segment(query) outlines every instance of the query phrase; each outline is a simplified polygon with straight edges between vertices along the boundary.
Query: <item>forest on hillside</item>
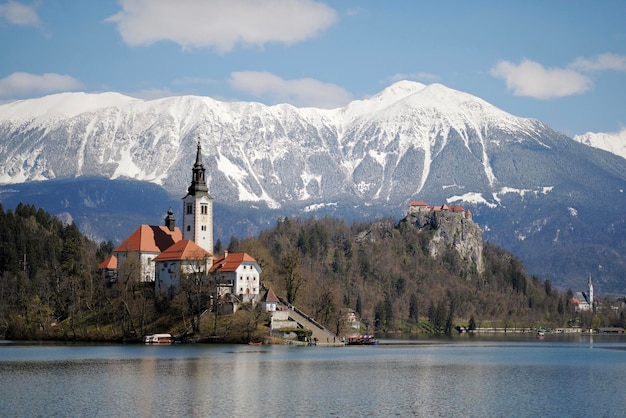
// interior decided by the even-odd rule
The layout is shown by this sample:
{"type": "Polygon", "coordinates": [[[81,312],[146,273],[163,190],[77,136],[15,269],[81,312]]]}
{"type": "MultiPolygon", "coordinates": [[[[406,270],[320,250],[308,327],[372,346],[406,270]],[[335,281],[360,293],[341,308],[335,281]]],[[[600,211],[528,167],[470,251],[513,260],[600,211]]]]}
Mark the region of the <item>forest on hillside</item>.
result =
{"type": "MultiPolygon", "coordinates": [[[[232,252],[246,252],[255,258],[263,270],[261,277],[264,284],[338,334],[346,333],[344,321],[346,310],[354,311],[361,319],[364,333],[451,333],[456,326],[557,327],[573,323],[585,326],[623,325],[624,319],[606,312],[599,315],[575,313],[570,301],[572,293],[556,290],[548,280],[528,276],[519,260],[511,254],[488,243],[484,243],[485,273],[473,272],[452,248],[434,259],[426,249],[433,232],[389,219],[350,224],[335,218],[282,218],[273,227],[252,238],[231,238],[227,249],[232,252]]],[[[262,325],[266,319],[251,307],[246,307],[231,318],[215,318],[210,327],[194,322],[207,307],[208,298],[183,283],[179,292],[173,299],[155,297],[153,288],[131,276],[110,284],[98,271],[98,263],[110,255],[114,247],[112,242],[94,243],[83,236],[74,224],[65,224],[43,210],[19,203],[15,211],[0,209],[0,335],[14,339],[41,339],[131,341],[151,332],[183,333],[190,327],[206,336],[218,333],[218,323],[224,338],[246,341],[252,333],[266,332],[262,325]]],[[[218,239],[214,254],[219,254],[227,248],[218,239]]]]}

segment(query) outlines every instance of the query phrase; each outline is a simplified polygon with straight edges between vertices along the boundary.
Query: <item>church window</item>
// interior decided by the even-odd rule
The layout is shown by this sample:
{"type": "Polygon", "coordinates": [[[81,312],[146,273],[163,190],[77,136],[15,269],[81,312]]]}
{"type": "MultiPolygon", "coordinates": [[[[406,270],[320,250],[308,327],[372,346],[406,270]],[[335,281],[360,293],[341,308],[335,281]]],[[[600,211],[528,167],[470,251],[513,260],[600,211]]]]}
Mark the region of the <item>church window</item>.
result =
{"type": "Polygon", "coordinates": [[[193,205],[191,204],[187,204],[186,209],[186,214],[192,214],[193,212],[193,205]]]}
{"type": "Polygon", "coordinates": [[[206,225],[202,225],[201,228],[202,231],[206,231],[206,225]]]}
{"type": "Polygon", "coordinates": [[[191,231],[191,227],[189,224],[187,227],[187,231],[191,231]]]}
{"type": "Polygon", "coordinates": [[[201,207],[201,214],[206,215],[208,212],[208,205],[206,204],[202,204],[201,207]]]}

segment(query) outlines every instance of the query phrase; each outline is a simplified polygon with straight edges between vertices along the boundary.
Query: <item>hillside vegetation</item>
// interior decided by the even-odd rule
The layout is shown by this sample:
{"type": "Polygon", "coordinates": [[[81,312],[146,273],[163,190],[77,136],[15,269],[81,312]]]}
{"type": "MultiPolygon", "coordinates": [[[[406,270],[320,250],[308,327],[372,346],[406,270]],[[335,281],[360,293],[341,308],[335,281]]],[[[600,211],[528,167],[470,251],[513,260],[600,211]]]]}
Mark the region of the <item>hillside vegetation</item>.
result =
{"type": "MultiPolygon", "coordinates": [[[[251,239],[231,239],[229,250],[249,252],[263,268],[262,280],[278,294],[339,334],[345,333],[344,315],[347,309],[357,312],[366,332],[452,332],[455,326],[498,326],[511,327],[534,326],[565,326],[575,315],[568,301],[572,294],[558,291],[549,282],[528,276],[519,260],[510,254],[488,243],[484,244],[484,271],[480,273],[452,247],[435,257],[430,255],[429,244],[436,231],[389,219],[349,225],[335,218],[303,219],[278,219],[276,226],[251,239]]],[[[107,283],[96,267],[113,249],[112,242],[96,244],[85,238],[74,224],[66,225],[41,209],[21,204],[13,211],[0,209],[0,332],[8,339],[27,339],[133,341],[147,333],[168,331],[178,335],[188,330],[191,322],[207,306],[196,306],[184,289],[172,299],[156,299],[152,287],[134,280],[107,283]]],[[[267,334],[266,316],[245,305],[235,316],[205,315],[199,329],[201,339],[213,338],[220,341],[244,341],[267,334]]],[[[596,317],[604,325],[617,324],[620,318],[596,317]]],[[[225,249],[219,240],[214,251],[218,254],[225,249]]],[[[591,315],[576,319],[591,324],[591,315]]]]}

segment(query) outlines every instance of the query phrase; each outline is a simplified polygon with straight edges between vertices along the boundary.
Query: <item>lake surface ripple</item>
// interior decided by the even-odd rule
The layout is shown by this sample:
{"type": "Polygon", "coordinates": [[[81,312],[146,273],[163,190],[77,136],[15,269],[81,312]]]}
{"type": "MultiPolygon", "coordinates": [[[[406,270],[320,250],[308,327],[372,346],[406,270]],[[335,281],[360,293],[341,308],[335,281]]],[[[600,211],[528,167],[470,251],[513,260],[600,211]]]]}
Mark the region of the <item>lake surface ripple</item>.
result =
{"type": "Polygon", "coordinates": [[[462,417],[623,417],[626,411],[626,337],[588,336],[568,339],[522,340],[485,340],[475,339],[412,341],[385,341],[379,346],[333,348],[280,346],[195,345],[152,346],[130,345],[43,345],[0,343],[0,374],[2,381],[0,392],[0,415],[7,417],[67,416],[94,417],[157,417],[170,415],[200,417],[338,416],[343,417],[376,416],[462,417]]]}

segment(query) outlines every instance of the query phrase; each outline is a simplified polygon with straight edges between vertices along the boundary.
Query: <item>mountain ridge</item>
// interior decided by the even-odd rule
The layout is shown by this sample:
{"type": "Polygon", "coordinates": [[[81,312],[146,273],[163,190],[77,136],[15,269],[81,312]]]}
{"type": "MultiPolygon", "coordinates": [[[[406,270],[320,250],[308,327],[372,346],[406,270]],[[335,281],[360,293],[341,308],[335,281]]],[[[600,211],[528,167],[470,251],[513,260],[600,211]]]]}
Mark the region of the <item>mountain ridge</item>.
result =
{"type": "Polygon", "coordinates": [[[100,177],[113,180],[129,179],[152,182],[176,198],[187,189],[197,141],[201,142],[210,194],[227,206],[243,206],[260,210],[258,228],[271,216],[300,215],[365,217],[394,215],[400,217],[411,200],[460,204],[471,209],[487,240],[517,253],[531,272],[564,280],[583,280],[589,272],[605,276],[613,288],[626,292],[626,283],[620,284],[626,273],[626,254],[612,262],[607,254],[622,247],[624,188],[626,169],[623,158],[573,140],[537,120],[514,116],[472,95],[437,84],[426,85],[406,81],[396,83],[368,99],[356,101],[337,109],[298,108],[285,104],[270,106],[252,102],[220,102],[208,97],[182,96],[145,101],[115,94],[93,95],[70,92],[48,97],[50,109],[42,105],[46,98],[0,106],[0,183],[7,185],[37,180],[100,177]],[[570,267],[567,252],[574,253],[585,246],[588,239],[594,246],[580,267],[570,267]],[[600,202],[604,203],[602,217],[593,216],[600,202]],[[81,99],[86,99],[85,112],[79,112],[81,99]],[[559,252],[557,264],[546,259],[559,252]],[[544,266],[555,264],[549,271],[544,266]]]}

